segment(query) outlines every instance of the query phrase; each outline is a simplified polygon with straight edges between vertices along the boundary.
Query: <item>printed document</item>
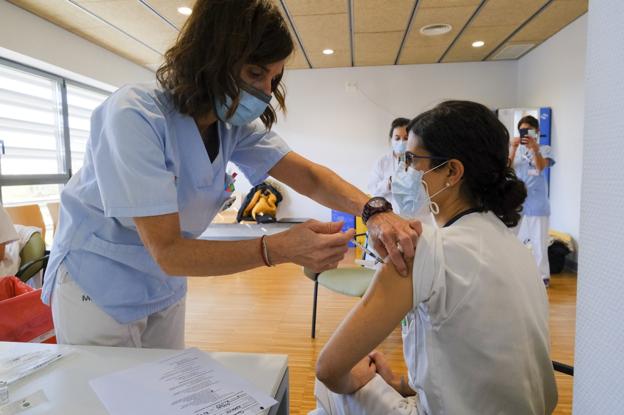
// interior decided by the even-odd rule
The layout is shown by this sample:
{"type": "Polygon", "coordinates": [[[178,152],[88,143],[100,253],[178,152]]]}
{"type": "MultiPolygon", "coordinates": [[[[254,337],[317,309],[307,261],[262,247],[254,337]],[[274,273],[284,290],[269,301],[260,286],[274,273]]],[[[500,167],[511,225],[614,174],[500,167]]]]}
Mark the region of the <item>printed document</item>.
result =
{"type": "Polygon", "coordinates": [[[198,349],[188,349],[179,353],[152,363],[146,364],[91,380],[90,385],[111,415],[134,415],[138,414],[167,415],[255,415],[277,403],[274,399],[225,367],[198,349]]]}

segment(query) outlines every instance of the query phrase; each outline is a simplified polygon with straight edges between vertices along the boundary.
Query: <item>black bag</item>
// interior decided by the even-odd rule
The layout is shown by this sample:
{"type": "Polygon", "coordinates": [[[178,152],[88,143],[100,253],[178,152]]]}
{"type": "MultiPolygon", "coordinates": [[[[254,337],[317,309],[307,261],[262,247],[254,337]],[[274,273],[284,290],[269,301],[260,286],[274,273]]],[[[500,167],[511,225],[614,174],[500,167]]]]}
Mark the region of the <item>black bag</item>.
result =
{"type": "Polygon", "coordinates": [[[550,270],[550,274],[557,274],[562,272],[565,264],[565,258],[571,251],[563,241],[555,240],[548,248],[548,255],[550,270]]]}
{"type": "Polygon", "coordinates": [[[276,205],[280,203],[283,198],[280,192],[273,186],[265,182],[253,187],[249,192],[242,203],[237,214],[236,222],[247,221],[257,221],[257,223],[271,223],[276,221],[276,217],[270,214],[258,215],[255,220],[249,212],[246,216],[245,211],[253,199],[255,194],[259,191],[265,194],[272,193],[276,198],[276,205]]]}

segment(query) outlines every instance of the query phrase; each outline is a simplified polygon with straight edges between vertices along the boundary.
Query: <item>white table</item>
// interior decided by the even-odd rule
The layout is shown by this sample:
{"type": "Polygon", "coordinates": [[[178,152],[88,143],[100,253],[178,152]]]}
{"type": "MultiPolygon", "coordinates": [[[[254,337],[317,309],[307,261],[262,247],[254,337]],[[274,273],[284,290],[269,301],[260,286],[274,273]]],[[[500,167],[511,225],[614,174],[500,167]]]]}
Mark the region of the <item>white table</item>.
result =
{"type": "Polygon", "coordinates": [[[227,241],[228,240],[241,240],[258,238],[264,235],[270,235],[284,231],[297,223],[287,223],[275,222],[277,223],[264,224],[220,223],[211,224],[202,234],[199,239],[227,241]]]}
{"type": "MultiPolygon", "coordinates": [[[[179,352],[175,350],[122,348],[91,346],[70,346],[27,343],[0,342],[0,357],[46,349],[61,349],[69,347],[77,352],[65,357],[8,387],[10,403],[26,397],[42,389],[49,402],[28,409],[23,415],[47,414],[52,415],[95,415],[108,413],[88,383],[90,379],[145,363],[152,362],[179,352]]],[[[288,360],[286,355],[216,352],[208,352],[210,356],[231,370],[249,381],[264,392],[274,397],[280,403],[261,413],[271,415],[289,415],[288,360]]]]}

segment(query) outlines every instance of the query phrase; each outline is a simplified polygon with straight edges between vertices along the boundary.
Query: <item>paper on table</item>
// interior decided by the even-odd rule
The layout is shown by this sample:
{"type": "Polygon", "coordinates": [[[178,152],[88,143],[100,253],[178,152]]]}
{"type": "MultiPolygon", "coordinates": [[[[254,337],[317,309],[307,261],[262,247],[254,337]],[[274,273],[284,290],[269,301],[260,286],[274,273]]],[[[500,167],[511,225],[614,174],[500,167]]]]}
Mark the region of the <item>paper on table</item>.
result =
{"type": "Polygon", "coordinates": [[[64,351],[52,350],[43,350],[25,353],[0,359],[0,381],[4,381],[9,385],[43,368],[61,358],[73,352],[72,348],[64,351]]]}
{"type": "Polygon", "coordinates": [[[234,415],[254,415],[278,403],[274,399],[256,388],[247,381],[230,371],[206,354],[197,349],[188,349],[170,357],[91,380],[90,384],[111,415],[133,415],[141,413],[148,413],[152,415],[219,415],[223,414],[234,415]]]}

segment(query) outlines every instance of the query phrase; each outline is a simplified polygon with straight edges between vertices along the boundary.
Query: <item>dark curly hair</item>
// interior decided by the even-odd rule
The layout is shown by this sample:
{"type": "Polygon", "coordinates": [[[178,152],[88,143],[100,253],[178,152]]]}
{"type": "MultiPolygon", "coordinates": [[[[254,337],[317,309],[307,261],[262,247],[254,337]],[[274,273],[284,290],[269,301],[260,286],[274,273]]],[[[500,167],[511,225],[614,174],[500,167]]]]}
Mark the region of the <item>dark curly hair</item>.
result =
{"type": "Polygon", "coordinates": [[[407,118],[400,117],[395,119],[391,122],[391,127],[389,133],[389,138],[392,139],[392,135],[395,128],[402,127],[407,127],[411,121],[407,118]]]}
{"type": "MultiPolygon", "coordinates": [[[[198,0],[193,8],[193,12],[182,29],[174,46],[165,53],[163,65],[157,70],[156,77],[162,87],[169,91],[177,110],[193,117],[202,116],[213,110],[215,102],[225,102],[226,95],[233,99],[227,117],[233,115],[240,101],[240,87],[239,83],[241,68],[246,64],[266,65],[287,58],[292,53],[294,46],[287,26],[278,9],[268,0],[198,0]]],[[[285,111],[285,93],[280,76],[273,81],[272,90],[281,110],[285,111]]],[[[275,109],[270,104],[260,118],[268,130],[277,119],[275,109]]]]}
{"type": "MultiPolygon", "coordinates": [[[[516,226],[520,220],[522,205],[527,195],[526,186],[517,178],[513,169],[508,166],[509,146],[509,134],[506,128],[488,108],[478,103],[467,101],[446,101],[432,109],[419,115],[410,122],[407,130],[419,137],[420,143],[431,155],[445,159],[458,159],[464,166],[464,173],[461,189],[462,193],[475,206],[485,211],[491,211],[509,227],[516,226]]],[[[433,167],[442,164],[445,160],[432,160],[433,167]]]]}

